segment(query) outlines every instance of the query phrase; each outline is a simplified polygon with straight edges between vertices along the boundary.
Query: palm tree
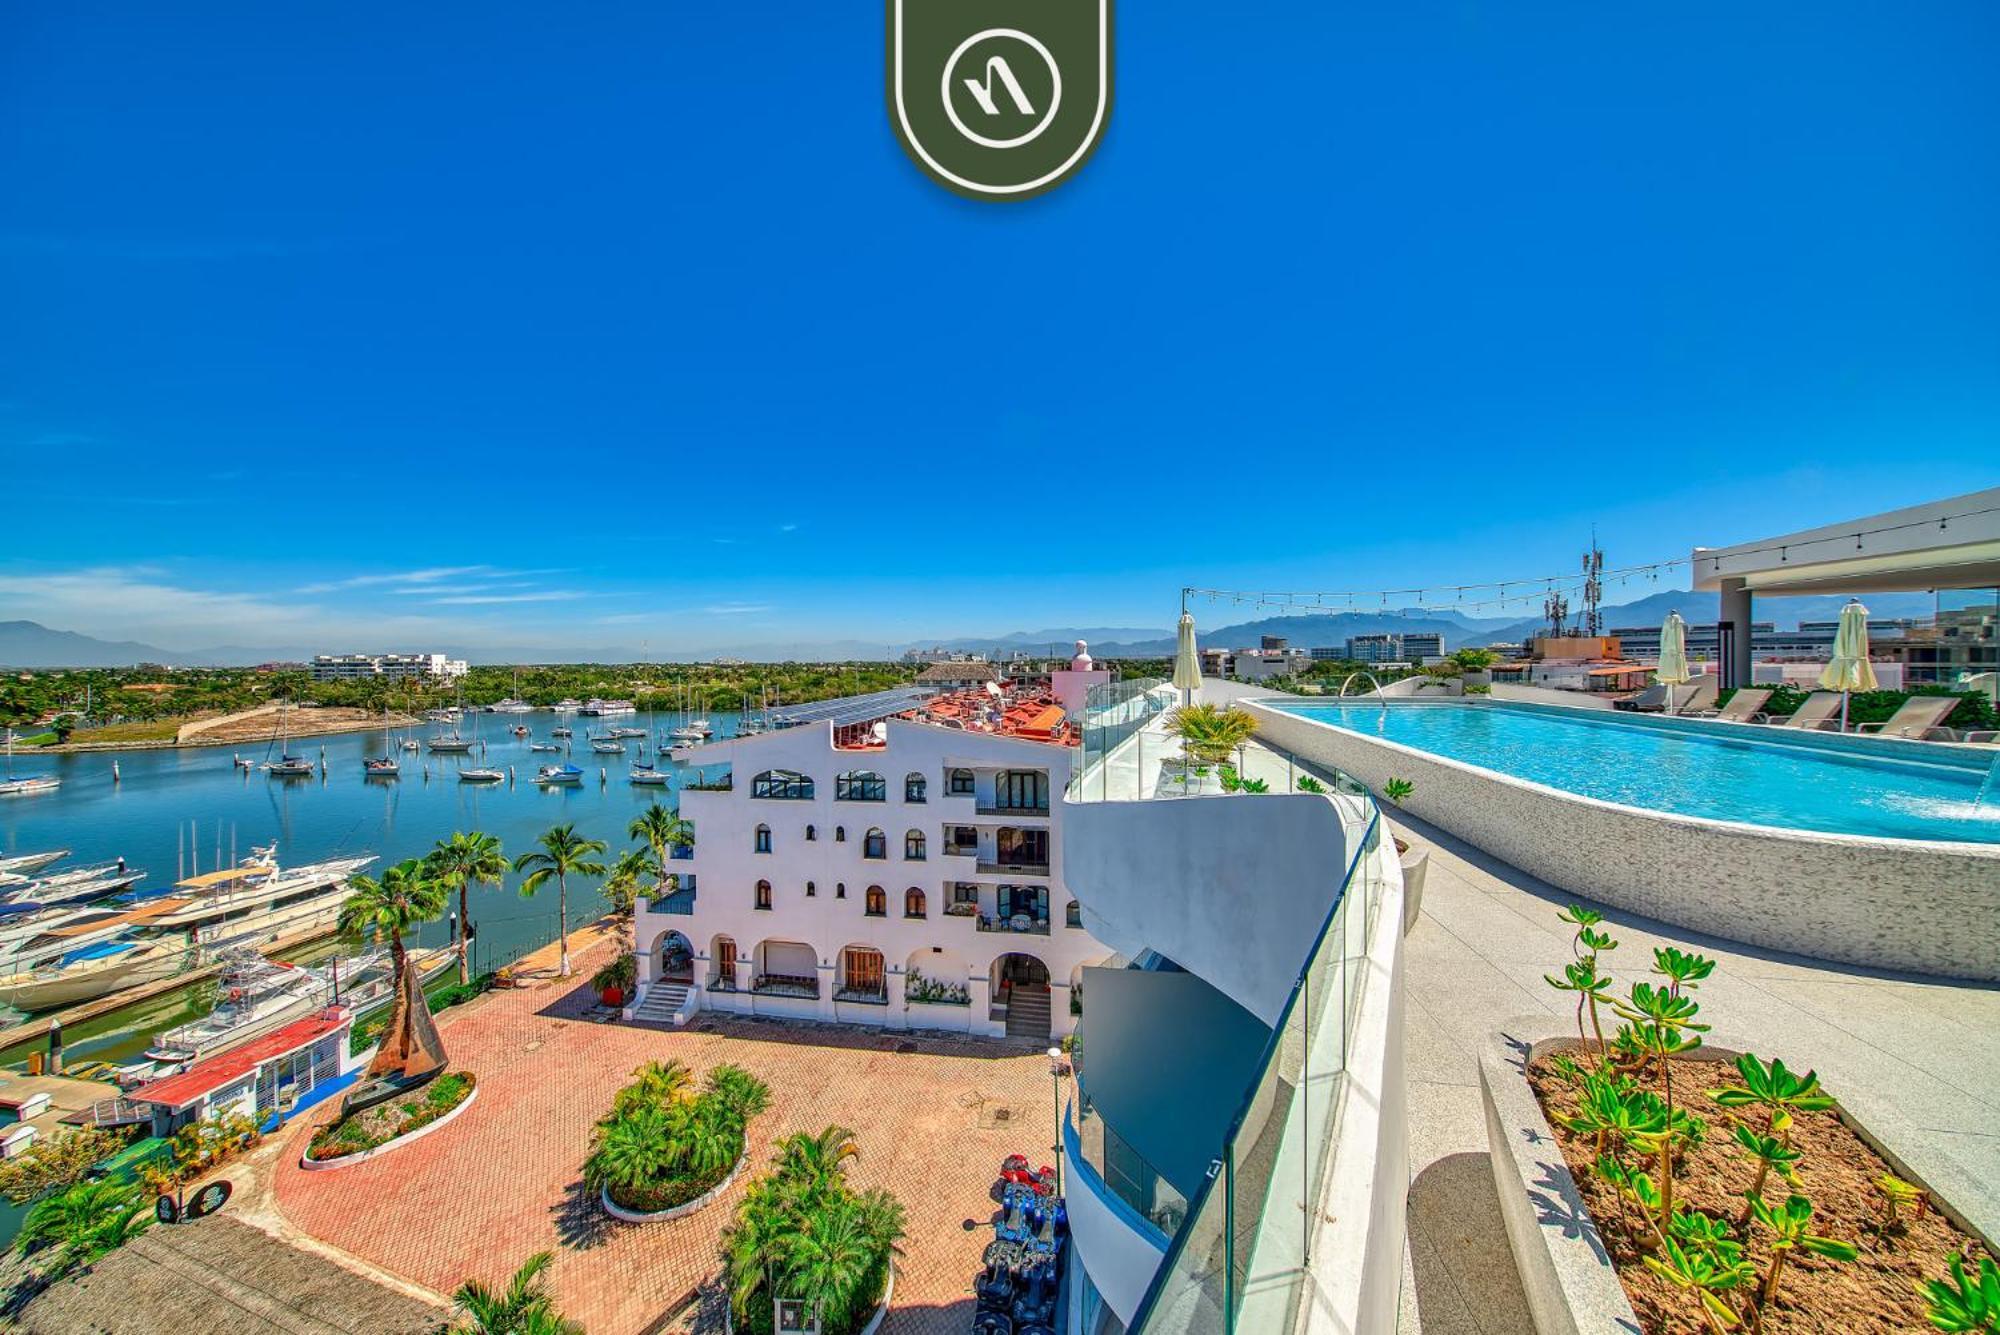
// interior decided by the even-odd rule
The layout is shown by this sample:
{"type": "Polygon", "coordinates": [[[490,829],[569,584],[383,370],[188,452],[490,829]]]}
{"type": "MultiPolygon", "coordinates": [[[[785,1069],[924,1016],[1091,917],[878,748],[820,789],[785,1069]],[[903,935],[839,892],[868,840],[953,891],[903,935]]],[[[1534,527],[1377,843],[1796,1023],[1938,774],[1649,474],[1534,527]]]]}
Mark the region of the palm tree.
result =
{"type": "Polygon", "coordinates": [[[676,1161],[684,1165],[690,1175],[699,1179],[719,1174],[736,1160],[744,1145],[744,1128],[729,1106],[712,1097],[706,1097],[681,1106],[671,1130],[676,1161]]]}
{"type": "Polygon", "coordinates": [[[656,887],[660,879],[659,864],[650,849],[629,849],[621,854],[612,866],[604,888],[604,894],[619,914],[629,914],[634,908],[643,883],[650,879],[656,887]]]}
{"type": "Polygon", "coordinates": [[[673,849],[691,847],[694,842],[694,829],[691,823],[679,817],[677,813],[654,802],[628,825],[628,837],[645,842],[652,850],[658,871],[664,878],[666,865],[673,849]]]}
{"type": "Polygon", "coordinates": [[[636,1108],[646,1106],[662,1107],[681,1100],[692,1088],[693,1076],[679,1060],[662,1061],[651,1060],[632,1071],[633,1082],[619,1090],[614,1097],[614,1117],[636,1108]]]}
{"type": "Polygon", "coordinates": [[[567,879],[569,875],[604,876],[605,867],[591,858],[607,850],[605,841],[583,838],[575,832],[573,823],[554,826],[540,837],[541,850],[522,854],[512,863],[514,871],[528,873],[519,887],[523,896],[530,897],[552,877],[559,885],[560,977],[568,978],[572,972],[567,937],[567,879]]]}
{"type": "Polygon", "coordinates": [[[739,1205],[737,1215],[721,1236],[726,1279],[729,1285],[731,1305],[739,1320],[746,1318],[759,1292],[771,1293],[779,1257],[795,1226],[776,1176],[757,1179],[749,1187],[739,1205]]]}
{"type": "Polygon", "coordinates": [[[1221,710],[1211,703],[1185,705],[1168,716],[1167,732],[1182,739],[1184,750],[1198,761],[1206,763],[1220,763],[1254,734],[1257,728],[1256,719],[1246,711],[1233,706],[1221,710]]]}
{"type": "Polygon", "coordinates": [[[585,1181],[596,1188],[610,1185],[631,1190],[664,1180],[681,1156],[666,1108],[659,1105],[643,1104],[618,1112],[600,1126],[593,1149],[584,1165],[585,1181]]]}
{"type": "Polygon", "coordinates": [[[565,1320],[555,1308],[552,1295],[548,1293],[544,1272],[554,1257],[546,1251],[534,1255],[515,1272],[504,1290],[496,1291],[475,1280],[465,1282],[453,1295],[454,1305],[464,1318],[452,1328],[463,1335],[585,1335],[582,1323],[565,1320]]]}
{"type": "Polygon", "coordinates": [[[14,1242],[14,1249],[28,1252],[43,1244],[53,1244],[58,1248],[50,1274],[52,1278],[93,1262],[145,1231],[154,1220],[143,1208],[137,1186],[101,1180],[81,1183],[38,1201],[28,1212],[14,1242]]]}
{"type": "Polygon", "coordinates": [[[350,879],[351,893],[341,907],[336,928],[350,938],[388,938],[392,961],[392,997],[401,987],[407,959],[401,935],[419,923],[437,918],[444,911],[448,898],[445,884],[429,875],[423,861],[408,859],[385,869],[379,879],[358,874],[350,879]]]}
{"type": "Polygon", "coordinates": [[[789,1240],[785,1280],[786,1296],[802,1299],[818,1312],[824,1325],[832,1329],[847,1329],[863,1284],[881,1255],[864,1229],[860,1210],[851,1198],[831,1200],[805,1216],[802,1228],[789,1240]]]}
{"type": "Polygon", "coordinates": [[[453,832],[449,839],[439,841],[425,860],[435,878],[458,893],[460,943],[459,975],[461,984],[471,981],[468,952],[472,935],[472,925],[469,913],[469,884],[474,883],[499,883],[509,868],[498,837],[476,832],[453,832]]]}
{"type": "Polygon", "coordinates": [[[769,1086],[740,1066],[724,1062],[711,1069],[707,1078],[708,1091],[743,1124],[767,1109],[770,1102],[769,1086]]]}
{"type": "Polygon", "coordinates": [[[811,1195],[823,1192],[831,1185],[844,1180],[845,1160],[859,1156],[853,1130],[837,1125],[830,1125],[816,1136],[801,1132],[788,1136],[778,1146],[778,1174],[811,1195]]]}

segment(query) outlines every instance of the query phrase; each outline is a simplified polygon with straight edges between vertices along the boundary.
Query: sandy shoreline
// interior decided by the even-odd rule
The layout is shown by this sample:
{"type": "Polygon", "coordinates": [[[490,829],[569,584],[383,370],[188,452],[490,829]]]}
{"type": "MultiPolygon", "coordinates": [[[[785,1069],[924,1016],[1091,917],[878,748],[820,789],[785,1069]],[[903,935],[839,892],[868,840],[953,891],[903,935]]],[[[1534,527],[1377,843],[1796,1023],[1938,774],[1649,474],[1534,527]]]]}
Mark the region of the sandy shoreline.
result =
{"type": "MultiPolygon", "coordinates": [[[[243,721],[245,726],[235,727],[224,724],[183,741],[175,739],[97,742],[80,740],[22,750],[19,755],[55,754],[209,748],[270,742],[275,732],[267,714],[243,721]]],[[[342,714],[340,718],[300,719],[295,712],[288,731],[291,741],[384,728],[398,729],[420,725],[421,721],[411,716],[370,714],[355,710],[302,711],[309,715],[321,712],[342,714]]],[[[72,738],[86,735],[80,732],[72,738]]]]}

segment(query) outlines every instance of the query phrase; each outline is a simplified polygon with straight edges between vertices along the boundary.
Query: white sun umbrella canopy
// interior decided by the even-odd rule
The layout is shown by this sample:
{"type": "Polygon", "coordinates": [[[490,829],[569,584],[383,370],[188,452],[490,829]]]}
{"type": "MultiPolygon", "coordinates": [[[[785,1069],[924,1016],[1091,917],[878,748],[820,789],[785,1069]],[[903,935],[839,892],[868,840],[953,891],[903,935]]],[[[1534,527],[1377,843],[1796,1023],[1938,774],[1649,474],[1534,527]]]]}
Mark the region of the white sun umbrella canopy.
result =
{"type": "Polygon", "coordinates": [[[1661,628],[1659,660],[1654,674],[1657,682],[1667,687],[1666,712],[1674,713],[1675,688],[1687,682],[1691,677],[1686,655],[1686,624],[1677,611],[1670,611],[1661,628]]]}
{"type": "Polygon", "coordinates": [[[1878,682],[1869,657],[1868,610],[1857,600],[1851,599],[1840,613],[1830,662],[1820,675],[1820,684],[1824,689],[1842,691],[1841,731],[1847,731],[1850,696],[1855,691],[1870,691],[1877,688],[1878,682]]]}
{"type": "Polygon", "coordinates": [[[1179,620],[1177,630],[1177,646],[1172,684],[1174,688],[1185,693],[1189,703],[1192,699],[1192,693],[1201,687],[1201,678],[1194,619],[1190,613],[1184,611],[1179,620]]]}

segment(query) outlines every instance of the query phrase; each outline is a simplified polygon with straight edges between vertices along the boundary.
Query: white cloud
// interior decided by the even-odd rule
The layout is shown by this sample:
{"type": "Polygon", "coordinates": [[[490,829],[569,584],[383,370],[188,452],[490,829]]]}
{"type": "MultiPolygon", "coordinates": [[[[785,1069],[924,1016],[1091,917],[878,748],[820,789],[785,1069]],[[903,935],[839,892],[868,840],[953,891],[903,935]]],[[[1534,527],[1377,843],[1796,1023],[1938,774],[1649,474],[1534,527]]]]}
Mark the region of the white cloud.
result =
{"type": "Polygon", "coordinates": [[[505,573],[483,565],[436,567],[405,571],[360,575],[338,580],[313,583],[300,587],[297,592],[305,594],[319,594],[345,590],[395,585],[423,585],[465,575],[497,575],[505,573]]]}
{"type": "Polygon", "coordinates": [[[586,598],[592,595],[583,590],[539,590],[534,592],[482,594],[456,594],[426,599],[427,605],[475,605],[546,602],[586,598]]]}

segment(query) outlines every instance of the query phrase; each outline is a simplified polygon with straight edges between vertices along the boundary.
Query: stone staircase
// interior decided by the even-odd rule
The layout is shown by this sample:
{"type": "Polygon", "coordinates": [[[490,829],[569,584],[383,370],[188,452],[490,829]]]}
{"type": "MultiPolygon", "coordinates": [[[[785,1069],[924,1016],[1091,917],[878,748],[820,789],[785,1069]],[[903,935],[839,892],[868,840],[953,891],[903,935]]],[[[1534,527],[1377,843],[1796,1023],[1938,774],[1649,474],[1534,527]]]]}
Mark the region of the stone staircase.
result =
{"type": "Polygon", "coordinates": [[[686,984],[661,982],[649,987],[633,1013],[633,1022],[678,1026],[684,1025],[687,1017],[681,1012],[689,996],[689,988],[686,984]]]}
{"type": "Polygon", "coordinates": [[[1017,983],[1011,990],[1007,1009],[1006,1032],[1009,1038],[1040,1042],[1046,1041],[1050,1034],[1050,991],[1045,987],[1037,988],[1017,983]]]}

